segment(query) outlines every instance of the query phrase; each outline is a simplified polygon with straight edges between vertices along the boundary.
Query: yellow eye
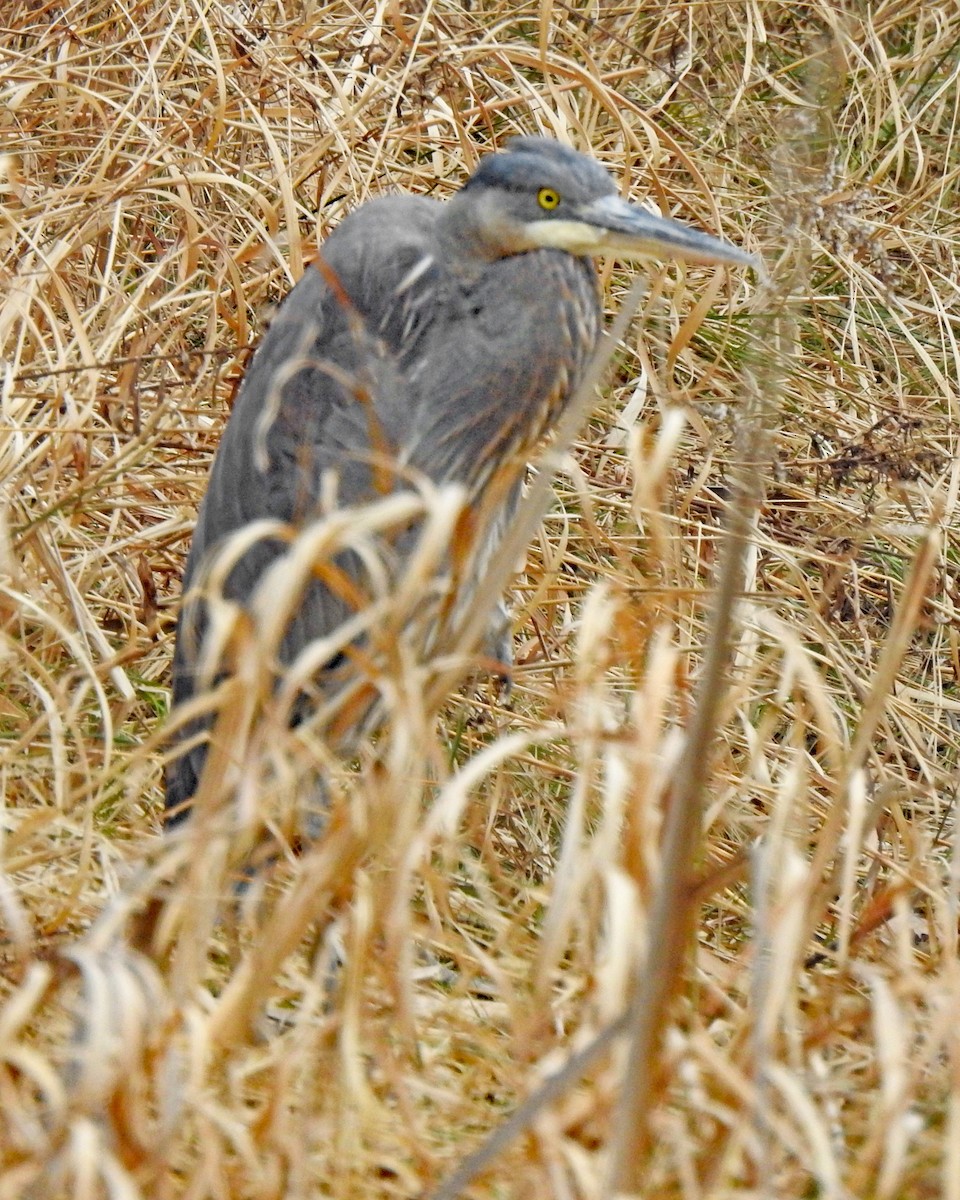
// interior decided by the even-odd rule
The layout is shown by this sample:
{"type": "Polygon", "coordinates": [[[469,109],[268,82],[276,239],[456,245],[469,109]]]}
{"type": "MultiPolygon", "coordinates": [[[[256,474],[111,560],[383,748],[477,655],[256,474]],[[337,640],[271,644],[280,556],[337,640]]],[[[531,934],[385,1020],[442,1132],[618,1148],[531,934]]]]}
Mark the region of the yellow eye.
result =
{"type": "Polygon", "coordinates": [[[557,208],[560,203],[560,196],[558,192],[552,188],[544,187],[539,190],[537,194],[538,205],[545,210],[552,210],[557,208]]]}

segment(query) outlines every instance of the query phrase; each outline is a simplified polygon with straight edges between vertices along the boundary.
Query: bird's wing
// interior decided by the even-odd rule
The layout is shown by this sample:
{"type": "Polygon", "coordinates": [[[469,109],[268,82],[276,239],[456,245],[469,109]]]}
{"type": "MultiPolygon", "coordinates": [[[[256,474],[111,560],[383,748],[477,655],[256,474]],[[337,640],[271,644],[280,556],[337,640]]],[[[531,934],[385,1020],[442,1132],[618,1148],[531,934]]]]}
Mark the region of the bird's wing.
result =
{"type": "MultiPolygon", "coordinates": [[[[173,702],[181,703],[213,681],[199,678],[198,657],[208,624],[207,572],[228,537],[261,518],[296,523],[315,515],[322,475],[335,471],[339,504],[358,503],[390,488],[389,474],[372,472],[371,460],[389,456],[400,435],[399,416],[410,414],[403,402],[403,359],[428,323],[435,294],[434,228],[439,204],[428,199],[398,196],[371,201],[346,218],[322,246],[321,253],[284,301],[249,366],[219,446],[198,518],[186,569],[173,670],[173,702]]],[[[309,641],[331,631],[349,615],[348,605],[317,582],[308,587],[284,641],[282,656],[288,661],[309,641]]],[[[262,575],[285,547],[278,540],[263,539],[248,550],[230,571],[223,590],[228,599],[245,603],[262,575]]],[[[168,772],[168,806],[185,802],[195,789],[203,758],[200,752],[180,757],[168,772]]]]}
{"type": "Polygon", "coordinates": [[[337,228],[280,308],[250,364],[220,444],[197,526],[188,574],[195,570],[199,557],[231,531],[265,516],[292,522],[313,514],[318,476],[329,467],[340,472],[340,502],[349,504],[365,498],[370,479],[365,457],[396,431],[376,429],[384,413],[400,406],[384,402],[402,387],[397,363],[416,339],[430,295],[427,278],[433,270],[433,232],[438,204],[421,198],[396,196],[367,202],[337,228]],[[424,285],[412,288],[407,281],[419,272],[424,285]]]}

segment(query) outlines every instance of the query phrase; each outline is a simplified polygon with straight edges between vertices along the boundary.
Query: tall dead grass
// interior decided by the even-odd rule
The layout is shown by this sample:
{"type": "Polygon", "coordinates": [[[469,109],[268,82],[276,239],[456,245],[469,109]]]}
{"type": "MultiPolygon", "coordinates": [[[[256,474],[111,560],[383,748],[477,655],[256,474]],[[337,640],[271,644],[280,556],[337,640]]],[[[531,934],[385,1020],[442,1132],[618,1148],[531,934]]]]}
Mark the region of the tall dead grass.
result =
{"type": "MultiPolygon", "coordinates": [[[[0,509],[1,815],[0,1197],[229,1197],[734,1195],[960,1196],[957,873],[953,851],[957,748],[957,92],[960,16],[922,3],[512,4],[104,3],[7,3],[0,17],[0,509]],[[555,500],[514,582],[517,671],[510,705],[474,681],[436,707],[473,659],[423,656],[414,637],[392,639],[377,665],[384,729],[345,763],[318,726],[290,731],[262,690],[254,635],[247,680],[218,698],[220,731],[240,766],[175,838],[158,833],[172,621],[191,522],[247,350],[326,232],[351,207],[389,187],[446,195],[494,141],[536,129],[593,149],[630,191],[764,254],[771,280],[673,268],[653,272],[633,330],[619,341],[601,402],[555,484],[555,500]],[[319,768],[328,793],[327,829],[302,855],[282,848],[319,768]],[[239,890],[246,854],[267,826],[280,860],[239,890]],[[152,899],[149,929],[131,945],[131,913],[152,899]]],[[[432,576],[427,546],[389,623],[432,576]]],[[[611,311],[623,303],[625,276],[603,267],[611,311]]],[[[420,498],[441,533],[452,498],[420,498]]],[[[373,536],[389,510],[354,517],[373,536]]]]}

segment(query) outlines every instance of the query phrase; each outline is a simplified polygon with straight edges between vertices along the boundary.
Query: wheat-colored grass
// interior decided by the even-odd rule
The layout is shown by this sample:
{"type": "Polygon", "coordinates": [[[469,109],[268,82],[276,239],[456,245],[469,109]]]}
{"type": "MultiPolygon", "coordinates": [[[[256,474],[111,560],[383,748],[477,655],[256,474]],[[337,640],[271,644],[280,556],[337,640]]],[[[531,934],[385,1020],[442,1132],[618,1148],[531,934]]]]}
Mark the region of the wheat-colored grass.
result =
{"type": "MultiPolygon", "coordinates": [[[[3,669],[0,687],[0,1197],[579,1197],[610,1200],[617,1186],[651,1196],[960,1197],[960,1064],[954,800],[959,739],[957,337],[960,15],[950,6],[907,2],[553,3],[341,3],[7,2],[0,13],[0,623],[3,669]],[[218,742],[232,751],[181,836],[159,836],[169,663],[180,572],[207,470],[249,348],[328,230],[353,206],[390,187],[446,196],[492,144],[537,129],[594,151],[630,192],[763,254],[769,273],[653,269],[638,318],[616,348],[601,398],[554,485],[554,501],[513,583],[517,671],[507,706],[451,647],[425,657],[415,620],[455,513],[456,496],[418,496],[432,530],[398,595],[379,600],[381,734],[337,754],[337,712],[292,733],[263,682],[278,610],[267,593],[245,643],[245,676],[216,697],[218,742]],[[319,767],[327,782],[328,824],[321,840],[235,886],[266,825],[281,845],[319,767]],[[737,595],[717,605],[724,561],[737,595]],[[695,838],[670,834],[681,804],[695,838]]],[[[403,516],[393,504],[309,531],[292,548],[282,588],[345,535],[370,540],[403,516]]],[[[601,269],[611,313],[621,305],[631,277],[611,263],[601,269]]]]}

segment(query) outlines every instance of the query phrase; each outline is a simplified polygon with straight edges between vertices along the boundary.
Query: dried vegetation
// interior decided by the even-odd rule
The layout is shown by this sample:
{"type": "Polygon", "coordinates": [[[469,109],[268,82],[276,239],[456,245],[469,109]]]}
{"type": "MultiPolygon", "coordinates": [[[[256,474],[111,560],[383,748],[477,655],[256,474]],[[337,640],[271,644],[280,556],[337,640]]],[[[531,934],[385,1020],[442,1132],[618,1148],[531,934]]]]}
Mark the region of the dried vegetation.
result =
{"type": "MultiPolygon", "coordinates": [[[[960,16],[953,5],[894,2],[410,2],[6,0],[0,13],[0,625],[4,668],[0,688],[0,1197],[410,1197],[430,1194],[578,1049],[595,1048],[537,1112],[525,1110],[473,1179],[441,1195],[546,1197],[798,1195],[960,1198],[960,1007],[954,805],[958,743],[957,200],[960,16]],[[463,659],[421,662],[407,636],[385,639],[378,670],[387,719],[381,736],[342,763],[316,728],[290,734],[262,696],[263,645],[278,614],[266,595],[240,686],[222,697],[220,724],[240,763],[236,787],[209,785],[188,835],[161,840],[158,823],[172,626],[184,553],[210,460],[248,350],[324,235],[349,208],[389,187],[445,195],[494,141],[538,129],[595,150],[631,192],[764,254],[769,282],[727,271],[657,270],[515,583],[517,673],[510,705],[471,682],[438,705],[463,659]],[[234,881],[263,822],[279,831],[318,762],[326,765],[331,815],[324,839],[238,890],[234,881]],[[662,831],[676,813],[694,818],[695,845],[662,831]],[[150,898],[151,926],[131,942],[131,912],[150,898]],[[740,597],[714,604],[721,562],[740,597]],[[723,527],[750,533],[739,557],[723,527]],[[643,1011],[622,1017],[639,986],[643,1011]]],[[[427,549],[383,623],[400,630],[430,574],[427,549]]],[[[608,263],[603,282],[613,311],[629,276],[608,263]]],[[[354,519],[368,532],[397,518],[388,507],[354,519]]],[[[423,498],[441,537],[451,506],[423,498]]]]}

